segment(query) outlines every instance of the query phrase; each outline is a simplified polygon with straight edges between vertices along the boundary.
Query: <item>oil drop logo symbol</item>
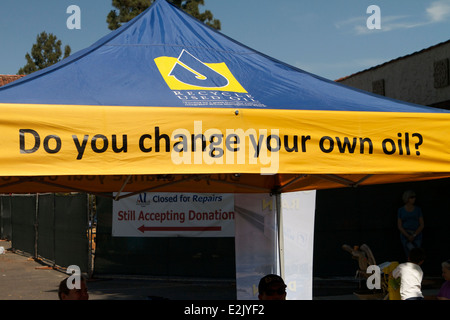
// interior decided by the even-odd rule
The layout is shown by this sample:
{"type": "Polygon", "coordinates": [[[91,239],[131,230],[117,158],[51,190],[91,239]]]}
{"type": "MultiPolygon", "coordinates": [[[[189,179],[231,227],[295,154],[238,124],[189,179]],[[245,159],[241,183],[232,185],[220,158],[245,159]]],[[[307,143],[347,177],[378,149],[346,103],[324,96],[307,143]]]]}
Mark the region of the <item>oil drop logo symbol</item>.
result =
{"type": "Polygon", "coordinates": [[[181,53],[177,58],[164,56],[156,58],[155,62],[163,78],[171,90],[212,90],[248,93],[235,78],[225,63],[205,63],[194,56],[187,51],[183,49],[181,53]]]}
{"type": "Polygon", "coordinates": [[[169,76],[173,77],[182,83],[198,87],[219,88],[227,86],[229,83],[226,77],[222,76],[222,75],[206,65],[185,50],[183,50],[173,68],[169,74],[169,76]]]}

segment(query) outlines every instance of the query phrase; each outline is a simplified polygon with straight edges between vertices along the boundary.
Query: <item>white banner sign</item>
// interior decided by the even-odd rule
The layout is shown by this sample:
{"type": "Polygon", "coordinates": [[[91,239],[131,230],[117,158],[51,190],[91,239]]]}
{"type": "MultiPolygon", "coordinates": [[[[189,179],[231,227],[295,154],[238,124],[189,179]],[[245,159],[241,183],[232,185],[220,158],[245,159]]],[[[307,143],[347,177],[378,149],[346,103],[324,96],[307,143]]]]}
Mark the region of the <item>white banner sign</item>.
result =
{"type": "Polygon", "coordinates": [[[267,274],[272,273],[279,273],[278,263],[277,236],[276,205],[275,196],[264,194],[235,194],[236,223],[235,247],[236,261],[236,278],[237,300],[258,300],[258,284],[260,279],[267,274]]]}
{"type": "Polygon", "coordinates": [[[284,265],[284,279],[287,285],[287,300],[312,300],[313,280],[313,251],[314,229],[314,223],[316,191],[308,191],[288,193],[281,194],[281,205],[283,224],[283,239],[284,245],[283,249],[284,265]]]}
{"type": "Polygon", "coordinates": [[[121,237],[234,237],[234,223],[235,219],[233,194],[175,193],[141,193],[113,202],[112,236],[121,237]]]}
{"type": "Polygon", "coordinates": [[[237,300],[258,300],[258,283],[261,278],[270,273],[282,275],[287,286],[287,300],[312,300],[314,220],[316,191],[306,191],[302,192],[284,193],[280,195],[280,204],[282,219],[282,238],[283,247],[281,254],[283,259],[282,272],[279,267],[278,251],[279,247],[278,239],[277,208],[275,196],[263,194],[247,194],[235,195],[236,225],[235,245],[236,255],[236,276],[237,300]]]}

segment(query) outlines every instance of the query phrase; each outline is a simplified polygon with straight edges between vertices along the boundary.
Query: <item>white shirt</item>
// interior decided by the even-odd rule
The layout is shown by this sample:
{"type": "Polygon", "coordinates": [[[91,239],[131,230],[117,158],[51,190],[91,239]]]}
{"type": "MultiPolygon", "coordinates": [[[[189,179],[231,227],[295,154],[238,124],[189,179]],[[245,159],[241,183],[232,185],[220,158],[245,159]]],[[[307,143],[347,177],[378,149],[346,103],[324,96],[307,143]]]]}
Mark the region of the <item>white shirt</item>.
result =
{"type": "Polygon", "coordinates": [[[415,297],[423,297],[421,290],[421,285],[423,276],[423,272],[420,266],[414,263],[408,262],[400,264],[393,272],[392,275],[396,278],[401,277],[400,294],[402,300],[415,297]]]}

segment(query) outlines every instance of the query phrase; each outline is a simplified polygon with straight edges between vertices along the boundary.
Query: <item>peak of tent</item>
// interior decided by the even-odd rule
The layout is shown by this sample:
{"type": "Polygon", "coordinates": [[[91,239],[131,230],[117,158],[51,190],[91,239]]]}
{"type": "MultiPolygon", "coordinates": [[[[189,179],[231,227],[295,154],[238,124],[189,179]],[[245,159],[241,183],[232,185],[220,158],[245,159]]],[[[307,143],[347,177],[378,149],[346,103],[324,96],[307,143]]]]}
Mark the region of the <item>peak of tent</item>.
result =
{"type": "Polygon", "coordinates": [[[214,42],[208,46],[209,40],[213,40],[216,37],[210,35],[218,32],[194,18],[166,0],[155,0],[150,7],[140,14],[117,29],[112,31],[98,40],[88,47],[77,52],[65,59],[53,65],[41,70],[35,72],[16,82],[12,86],[16,86],[30,81],[57,70],[86,57],[95,51],[106,46],[139,46],[143,47],[158,46],[164,45],[176,47],[196,47],[194,46],[206,47],[211,50],[217,49],[222,50],[235,50],[241,52],[249,52],[249,48],[238,46],[233,40],[221,35],[222,39],[214,42]],[[224,41],[229,42],[228,46],[224,45],[224,41]]]}
{"type": "Polygon", "coordinates": [[[252,53],[252,50],[223,35],[180,9],[166,0],[157,0],[142,13],[117,30],[117,33],[106,39],[103,43],[109,45],[141,45],[139,46],[151,45],[158,46],[163,45],[182,48],[199,47],[209,50],[214,50],[229,51],[243,53],[252,53]]]}

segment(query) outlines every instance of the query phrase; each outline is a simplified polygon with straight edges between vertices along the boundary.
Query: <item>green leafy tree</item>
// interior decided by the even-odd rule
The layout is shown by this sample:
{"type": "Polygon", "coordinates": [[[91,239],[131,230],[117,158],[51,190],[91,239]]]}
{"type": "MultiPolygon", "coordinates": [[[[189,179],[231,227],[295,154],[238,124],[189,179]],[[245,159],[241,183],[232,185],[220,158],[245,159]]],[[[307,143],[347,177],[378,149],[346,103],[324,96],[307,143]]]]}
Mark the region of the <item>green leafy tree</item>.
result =
{"type": "MultiPolygon", "coordinates": [[[[118,10],[111,10],[107,17],[108,29],[114,30],[120,27],[124,23],[129,21],[147,9],[155,0],[112,0],[112,5],[118,10]]],[[[204,5],[204,0],[171,0],[172,3],[197,19],[209,26],[219,30],[221,29],[221,25],[220,20],[214,19],[213,15],[208,9],[201,13],[200,14],[199,5],[204,5]]]]}
{"type": "MultiPolygon", "coordinates": [[[[41,32],[36,39],[36,43],[32,45],[31,56],[28,52],[25,56],[27,62],[25,66],[19,69],[18,74],[30,74],[36,71],[43,69],[56,63],[60,61],[63,54],[61,47],[61,40],[58,40],[56,36],[51,33],[41,32]]],[[[71,52],[70,46],[66,45],[64,49],[64,54],[63,59],[69,56],[71,52]]]]}

